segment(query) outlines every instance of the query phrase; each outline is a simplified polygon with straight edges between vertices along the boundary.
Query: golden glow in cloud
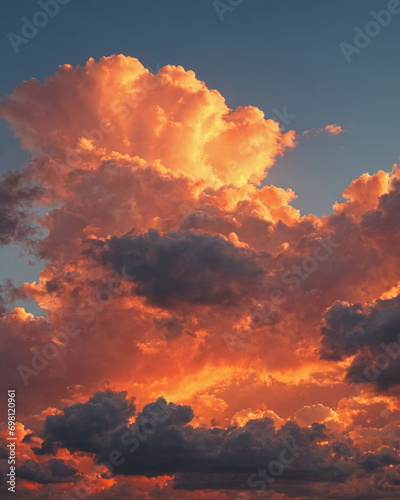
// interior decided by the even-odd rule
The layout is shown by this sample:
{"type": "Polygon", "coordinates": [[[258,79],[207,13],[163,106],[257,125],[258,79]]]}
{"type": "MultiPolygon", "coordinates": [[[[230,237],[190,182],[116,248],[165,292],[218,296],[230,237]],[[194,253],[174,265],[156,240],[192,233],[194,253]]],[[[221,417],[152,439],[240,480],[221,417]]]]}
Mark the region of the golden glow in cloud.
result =
{"type": "MultiPolygon", "coordinates": [[[[176,434],[189,456],[158,462],[163,453],[149,438],[138,452],[155,477],[145,477],[138,455],[127,456],[125,467],[89,488],[96,498],[173,498],[216,498],[233,498],[223,474],[204,487],[203,475],[212,465],[232,473],[249,467],[241,452],[253,447],[251,457],[272,461],[286,431],[299,434],[308,447],[306,456],[292,467],[304,478],[304,495],[341,496],[347,487],[357,489],[370,460],[380,464],[376,477],[386,489],[397,489],[396,474],[387,467],[399,458],[390,447],[400,416],[394,392],[398,386],[396,359],[376,380],[367,379],[358,387],[348,381],[351,374],[363,375],[364,361],[375,363],[381,342],[394,342],[392,323],[397,317],[400,262],[395,242],[399,236],[398,217],[399,170],[360,175],[343,193],[345,202],[335,204],[333,213],[325,217],[303,216],[290,203],[297,196],[292,189],[259,184],[278,157],[297,144],[295,131],[284,132],[254,106],[229,110],[221,94],[179,66],[166,66],[153,75],[136,59],[119,55],[88,61],[83,67],[62,66],[42,84],[33,79],[23,83],[0,105],[0,116],[6,118],[24,146],[37,156],[16,176],[9,173],[2,181],[9,232],[4,239],[21,243],[44,263],[38,280],[11,291],[15,296],[35,300],[48,314],[37,318],[18,307],[2,315],[4,366],[21,399],[19,413],[24,430],[26,460],[35,459],[34,472],[24,470],[26,487],[55,499],[62,492],[74,492],[76,475],[94,479],[92,458],[101,461],[123,426],[139,425],[153,403],[163,396],[178,416],[155,433],[159,443],[176,434]],[[21,205],[29,216],[38,207],[47,207],[32,216],[45,231],[43,236],[21,214],[21,205]],[[326,470],[336,470],[338,481],[325,490],[326,470]],[[65,437],[78,421],[75,435],[65,437]],[[189,474],[183,463],[195,464],[189,474]],[[81,411],[91,418],[74,418],[81,411]]],[[[345,130],[334,124],[303,133],[338,135],[345,130]]],[[[298,492],[277,482],[277,496],[294,499],[298,492]]]]}

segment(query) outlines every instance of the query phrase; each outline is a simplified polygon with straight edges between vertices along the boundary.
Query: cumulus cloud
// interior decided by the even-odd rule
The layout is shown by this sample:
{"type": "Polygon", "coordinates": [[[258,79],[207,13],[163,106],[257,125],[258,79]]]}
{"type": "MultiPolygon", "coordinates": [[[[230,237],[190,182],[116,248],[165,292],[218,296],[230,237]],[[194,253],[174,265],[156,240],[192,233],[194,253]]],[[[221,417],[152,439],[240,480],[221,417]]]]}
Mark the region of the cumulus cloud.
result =
{"type": "Polygon", "coordinates": [[[345,132],[340,125],[331,124],[324,126],[324,130],[328,132],[329,135],[337,135],[345,132]]]}
{"type": "Polygon", "coordinates": [[[80,403],[64,408],[63,414],[50,416],[46,418],[44,430],[45,439],[41,448],[36,450],[37,453],[42,454],[50,450],[53,443],[57,443],[73,451],[78,450],[93,451],[96,445],[92,443],[93,438],[114,429],[127,424],[128,420],[135,412],[135,407],[132,401],[126,400],[126,392],[115,393],[109,390],[104,392],[97,392],[84,404],[80,403]]]}
{"type": "Polygon", "coordinates": [[[400,320],[400,296],[385,300],[379,300],[371,306],[363,308],[361,304],[345,304],[337,302],[326,312],[324,319],[323,334],[321,348],[321,356],[327,359],[340,360],[356,355],[348,369],[347,376],[350,381],[365,383],[374,383],[381,391],[400,384],[399,371],[400,341],[398,327],[400,320]]]}
{"type": "Polygon", "coordinates": [[[243,299],[246,294],[246,285],[254,287],[257,279],[263,275],[263,269],[256,263],[255,256],[220,237],[188,231],[184,232],[168,232],[161,236],[157,230],[150,230],[145,234],[134,237],[127,235],[120,238],[111,238],[105,253],[106,260],[110,261],[118,273],[125,272],[136,284],[135,293],[145,296],[158,305],[168,305],[176,301],[209,304],[207,303],[232,304],[243,299]]]}
{"type": "MultiPolygon", "coordinates": [[[[324,217],[304,216],[290,204],[296,195],[293,190],[265,184],[265,176],[277,157],[295,145],[297,133],[280,131],[279,125],[253,106],[230,110],[221,95],[181,67],[167,66],[152,74],[135,59],[115,55],[75,67],[65,65],[41,84],[32,78],[0,102],[0,112],[35,158],[16,173],[4,175],[0,187],[1,243],[19,242],[44,264],[38,279],[17,289],[12,284],[2,287],[0,354],[8,379],[3,381],[4,391],[12,385],[19,395],[18,416],[30,431],[20,437],[28,461],[35,456],[36,479],[63,476],[60,462],[42,462],[48,455],[79,471],[66,482],[43,482],[37,491],[21,479],[20,495],[52,499],[74,491],[76,477],[90,479],[92,460],[110,462],[110,451],[119,450],[125,461],[90,490],[94,498],[217,498],[231,500],[243,484],[250,495],[247,479],[279,456],[283,438],[296,439],[306,447],[305,455],[275,479],[273,492],[280,496],[313,498],[391,498],[398,489],[397,454],[385,448],[395,445],[400,411],[395,393],[398,383],[398,360],[383,370],[382,346],[395,342],[398,307],[399,170],[360,175],[343,193],[344,201],[335,203],[332,213],[324,217]],[[46,312],[46,317],[35,317],[21,308],[7,309],[10,301],[21,297],[34,299],[46,312]],[[366,362],[381,371],[378,379],[365,378],[366,362]],[[361,380],[359,392],[349,383],[356,375],[361,380]],[[125,431],[130,444],[120,443],[125,431]]],[[[345,131],[337,124],[313,131],[335,135],[345,131]]]]}
{"type": "Polygon", "coordinates": [[[296,421],[301,425],[307,426],[317,422],[321,423],[337,418],[337,414],[330,408],[326,407],[321,404],[315,404],[311,406],[306,406],[298,410],[295,415],[296,417],[296,421]]]}
{"type": "Polygon", "coordinates": [[[139,156],[148,162],[160,162],[167,168],[214,180],[222,179],[243,185],[250,179],[257,181],[264,177],[266,169],[272,165],[276,156],[294,145],[295,132],[282,133],[277,122],[265,119],[261,111],[251,106],[230,111],[221,95],[215,90],[209,90],[203,82],[197,80],[193,71],[186,71],[180,66],[166,66],[153,75],[136,59],[120,55],[101,58],[98,62],[91,59],[82,67],[60,66],[56,74],[46,79],[43,85],[33,78],[18,86],[8,99],[0,104],[0,116],[6,118],[20,137],[24,147],[38,151],[52,151],[60,162],[79,166],[83,165],[92,148],[97,147],[110,154],[114,151],[124,155],[139,156]],[[59,98],[67,93],[68,101],[59,98]],[[68,92],[72,88],[79,88],[78,92],[68,92]]]}
{"type": "Polygon", "coordinates": [[[73,466],[66,464],[63,460],[54,458],[44,462],[39,463],[33,459],[25,461],[17,470],[17,476],[23,479],[42,484],[67,482],[73,480],[78,471],[73,466]]]}
{"type": "MultiPolygon", "coordinates": [[[[77,405],[65,408],[63,416],[48,416],[44,429],[45,438],[57,441],[69,450],[94,452],[98,463],[106,464],[113,475],[142,475],[154,477],[175,473],[174,488],[194,490],[201,489],[266,489],[266,474],[271,463],[277,464],[281,457],[286,466],[269,481],[274,490],[285,491],[285,483],[291,484],[301,481],[303,485],[322,482],[345,483],[355,476],[381,473],[388,465],[397,465],[400,461],[398,451],[388,448],[375,453],[365,453],[351,442],[348,436],[333,432],[325,424],[313,423],[303,428],[295,422],[288,421],[279,429],[275,428],[273,420],[268,417],[249,421],[242,427],[217,428],[193,427],[191,423],[194,417],[192,409],[188,406],[176,405],[160,399],[153,403],[146,405],[132,424],[117,428],[113,425],[97,427],[96,422],[88,432],[86,420],[73,418],[77,405]],[[89,433],[91,440],[70,441],[65,439],[65,424],[67,418],[75,428],[73,433],[78,436],[89,433]],[[272,485],[276,478],[277,484],[272,485]]],[[[111,402],[115,400],[120,407],[124,395],[108,393],[104,395],[97,393],[94,398],[111,402]]],[[[298,413],[305,418],[311,407],[298,413]]],[[[314,408],[320,415],[324,406],[314,408]]],[[[119,421],[125,420],[125,415],[119,421]]]]}

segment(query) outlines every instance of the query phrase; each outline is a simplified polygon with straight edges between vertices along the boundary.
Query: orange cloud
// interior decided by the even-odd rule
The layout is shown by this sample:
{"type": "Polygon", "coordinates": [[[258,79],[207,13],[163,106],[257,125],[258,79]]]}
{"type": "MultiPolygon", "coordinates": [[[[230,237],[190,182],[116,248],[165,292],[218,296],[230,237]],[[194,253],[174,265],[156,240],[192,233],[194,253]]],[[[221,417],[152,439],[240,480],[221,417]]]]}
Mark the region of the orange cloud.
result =
{"type": "Polygon", "coordinates": [[[314,133],[314,135],[319,135],[324,132],[327,132],[330,136],[338,135],[345,132],[340,125],[330,124],[329,124],[322,128],[313,128],[302,133],[304,134],[301,135],[306,136],[310,134],[310,133],[314,133]]]}
{"type": "MultiPolygon", "coordinates": [[[[46,312],[45,317],[35,317],[21,308],[9,309],[6,299],[2,304],[0,346],[9,380],[3,380],[4,390],[11,384],[18,390],[20,422],[34,434],[24,445],[27,459],[34,457],[33,449],[43,444],[43,426],[48,418],[62,415],[63,408],[87,401],[97,391],[126,391],[134,400],[138,412],[159,397],[193,408],[193,433],[229,431],[238,448],[246,438],[231,427],[253,428],[252,438],[257,446],[257,424],[274,421],[276,429],[301,424],[303,433],[313,435],[312,424],[316,421],[321,443],[333,442],[330,432],[342,432],[340,445],[323,452],[338,465],[342,464],[350,438],[365,452],[380,453],[379,445],[389,447],[399,415],[392,395],[382,396],[378,387],[363,387],[357,392],[345,377],[353,359],[338,361],[320,358],[321,337],[348,352],[357,344],[343,324],[377,309],[371,323],[388,342],[391,337],[389,319],[397,309],[400,263],[397,247],[399,232],[398,216],[399,170],[360,175],[343,193],[345,201],[334,205],[334,212],[324,217],[304,216],[290,204],[296,195],[292,189],[259,184],[278,157],[297,144],[295,131],[283,133],[276,121],[264,119],[263,112],[253,107],[229,109],[221,95],[181,67],[166,66],[153,75],[134,58],[113,56],[74,67],[64,65],[42,84],[33,79],[23,83],[0,106],[0,115],[6,118],[25,147],[37,155],[17,176],[8,174],[2,184],[5,235],[0,242],[18,241],[44,264],[38,281],[4,291],[12,298],[34,299],[46,312]],[[380,315],[380,307],[391,312],[380,315]],[[386,432],[378,437],[382,424],[386,432]]],[[[215,498],[216,493],[201,491],[202,477],[102,478],[92,490],[96,499],[140,494],[142,498],[171,498],[181,487],[196,486],[196,493],[183,491],[179,498],[215,498]]],[[[91,456],[58,450],[57,460],[73,460],[78,473],[91,479],[97,475],[90,470],[91,456]]],[[[380,466],[375,478],[394,489],[397,475],[388,471],[390,453],[367,458],[380,466]]],[[[276,494],[284,497],[310,497],[312,491],[326,497],[328,491],[312,482],[299,492],[276,484],[276,494]]],[[[42,457],[36,472],[52,479],[56,465],[73,477],[71,469],[42,457]]],[[[74,484],[38,486],[50,498],[74,491],[74,484]]],[[[357,489],[359,476],[345,477],[342,486],[329,485],[329,493],[341,497],[345,487],[357,489]]],[[[329,125],[314,132],[335,135],[344,131],[337,125],[329,125]]],[[[221,487],[217,498],[230,500],[234,494],[221,487]]],[[[369,323],[362,340],[368,345],[369,323]]],[[[326,444],[314,446],[318,454],[326,444]]]]}
{"type": "Polygon", "coordinates": [[[282,133],[276,121],[264,119],[264,114],[258,109],[251,106],[230,110],[219,92],[207,88],[204,82],[197,80],[193,71],[186,71],[180,66],[166,66],[153,75],[136,59],[120,55],[101,58],[98,62],[90,58],[84,67],[60,66],[56,74],[46,79],[43,85],[34,79],[24,82],[0,106],[0,116],[6,118],[20,138],[22,146],[35,151],[52,152],[54,160],[67,169],[86,166],[92,154],[109,155],[113,153],[142,158],[149,163],[158,163],[172,171],[199,177],[215,184],[228,183],[241,185],[262,180],[277,156],[295,145],[295,132],[282,133]],[[69,92],[73,88],[79,88],[78,92],[69,92]]]}
{"type": "Polygon", "coordinates": [[[329,135],[337,135],[345,132],[340,125],[331,124],[324,126],[324,130],[328,132],[329,135]]]}

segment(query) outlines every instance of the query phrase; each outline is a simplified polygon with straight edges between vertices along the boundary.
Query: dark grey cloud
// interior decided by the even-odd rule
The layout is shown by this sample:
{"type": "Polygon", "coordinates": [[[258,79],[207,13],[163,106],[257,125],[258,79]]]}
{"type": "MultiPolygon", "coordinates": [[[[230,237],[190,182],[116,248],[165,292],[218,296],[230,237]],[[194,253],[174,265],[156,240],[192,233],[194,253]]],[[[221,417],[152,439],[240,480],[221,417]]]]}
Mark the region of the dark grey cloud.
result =
{"type": "Polygon", "coordinates": [[[126,235],[120,238],[115,237],[111,238],[104,255],[118,273],[124,273],[130,277],[135,284],[135,293],[148,298],[151,302],[161,306],[169,306],[177,302],[197,304],[219,304],[232,305],[248,295],[250,286],[255,284],[256,278],[262,276],[263,271],[256,261],[255,254],[246,252],[221,237],[202,233],[171,231],[161,236],[158,231],[151,229],[146,233],[136,236],[126,235]]]}
{"type": "Polygon", "coordinates": [[[378,300],[372,307],[364,308],[359,304],[349,304],[337,302],[326,312],[322,329],[322,338],[320,352],[321,358],[338,361],[356,355],[349,368],[347,374],[348,380],[361,383],[374,383],[379,390],[385,390],[400,383],[400,296],[385,300],[378,300]]]}
{"type": "Polygon", "coordinates": [[[400,232],[400,180],[396,178],[392,178],[391,184],[389,192],[380,196],[378,207],[374,210],[370,211],[363,215],[360,227],[364,234],[378,242],[384,243],[388,251],[397,255],[400,232]]]}
{"type": "Polygon", "coordinates": [[[0,179],[0,244],[3,245],[13,242],[21,242],[28,243],[31,238],[36,235],[37,230],[33,225],[28,215],[28,207],[43,194],[43,189],[38,186],[29,186],[25,184],[23,174],[14,172],[6,172],[0,179]]]}
{"type": "Polygon", "coordinates": [[[308,427],[301,427],[295,422],[287,422],[281,429],[276,429],[272,419],[249,420],[244,427],[216,428],[194,427],[190,424],[194,417],[192,409],[188,406],[168,403],[162,398],[145,406],[132,424],[128,424],[129,406],[122,393],[98,393],[86,403],[65,408],[63,415],[48,416],[44,430],[45,443],[55,442],[72,451],[93,452],[97,463],[102,463],[108,466],[112,475],[141,475],[152,477],[169,474],[174,475],[174,488],[187,490],[196,489],[257,489],[256,480],[264,485],[260,472],[281,459],[283,451],[285,459],[293,457],[276,479],[276,486],[283,484],[300,484],[343,483],[353,476],[366,477],[371,474],[384,474],[385,468],[399,463],[398,451],[388,448],[374,454],[362,452],[347,435],[333,432],[324,424],[315,423],[308,427]],[[99,408],[94,411],[95,400],[108,415],[99,425],[99,408]]]}
{"type": "Polygon", "coordinates": [[[154,317],[154,323],[161,332],[165,333],[165,339],[173,339],[179,337],[183,334],[193,335],[193,334],[190,328],[191,326],[191,320],[175,316],[169,317],[154,317]]]}
{"type": "Polygon", "coordinates": [[[362,467],[368,472],[373,472],[376,470],[382,470],[383,467],[392,465],[396,465],[400,464],[400,459],[398,455],[391,448],[385,447],[377,452],[367,453],[360,458],[359,462],[362,467]]]}
{"type": "Polygon", "coordinates": [[[53,458],[45,462],[38,463],[36,460],[32,459],[25,461],[21,466],[17,467],[17,476],[23,479],[43,484],[68,482],[73,480],[78,471],[73,467],[65,463],[64,460],[53,458]]]}
{"type": "Polygon", "coordinates": [[[36,448],[34,452],[38,454],[54,453],[56,447],[60,446],[73,451],[78,450],[91,452],[97,449],[96,441],[104,434],[120,427],[126,426],[130,417],[134,415],[136,410],[132,401],[126,399],[126,392],[114,392],[110,390],[102,392],[97,392],[85,403],[77,403],[64,409],[64,413],[47,417],[44,426],[44,434],[45,438],[41,448],[36,448]]]}

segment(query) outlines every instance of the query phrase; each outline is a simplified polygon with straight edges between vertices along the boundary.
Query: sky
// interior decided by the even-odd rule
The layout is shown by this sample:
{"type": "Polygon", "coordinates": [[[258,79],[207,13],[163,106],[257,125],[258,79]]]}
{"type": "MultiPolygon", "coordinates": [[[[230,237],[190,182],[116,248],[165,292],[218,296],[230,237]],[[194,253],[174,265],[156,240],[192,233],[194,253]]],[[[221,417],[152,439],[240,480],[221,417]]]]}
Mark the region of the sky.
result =
{"type": "MultiPolygon", "coordinates": [[[[399,424],[400,291],[398,246],[400,193],[399,102],[400,67],[398,57],[400,2],[393,0],[316,1],[206,0],[126,2],[48,0],[33,2],[21,0],[0,8],[0,55],[4,69],[0,75],[0,287],[2,391],[17,390],[17,498],[104,498],[249,500],[253,498],[312,500],[317,498],[398,499],[400,479],[399,424]]],[[[7,481],[9,427],[0,427],[0,492],[11,495],[7,481]]]]}

